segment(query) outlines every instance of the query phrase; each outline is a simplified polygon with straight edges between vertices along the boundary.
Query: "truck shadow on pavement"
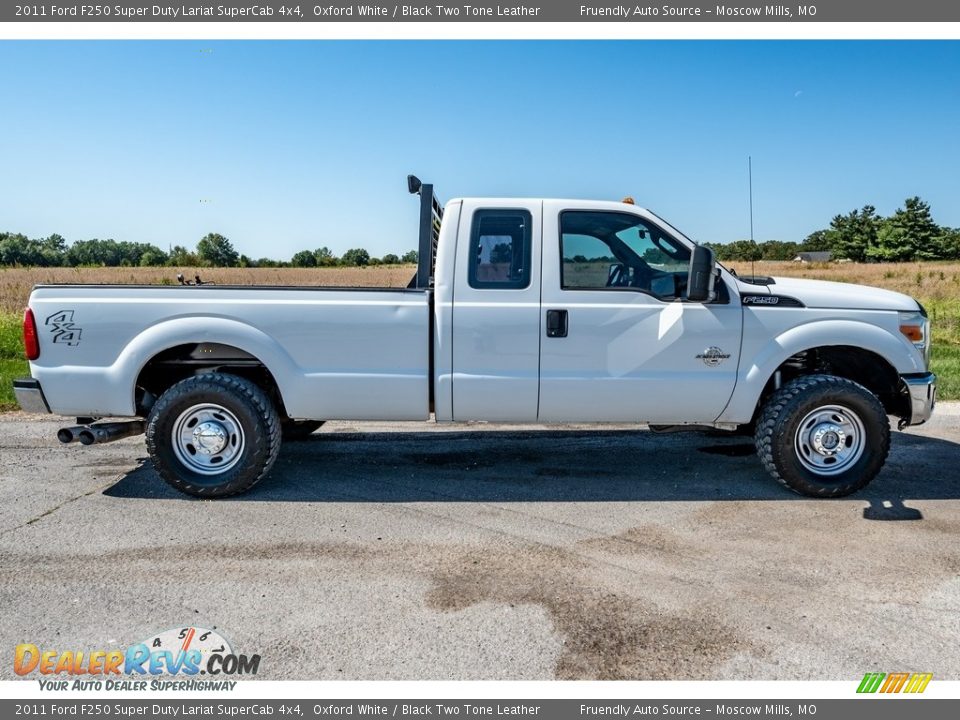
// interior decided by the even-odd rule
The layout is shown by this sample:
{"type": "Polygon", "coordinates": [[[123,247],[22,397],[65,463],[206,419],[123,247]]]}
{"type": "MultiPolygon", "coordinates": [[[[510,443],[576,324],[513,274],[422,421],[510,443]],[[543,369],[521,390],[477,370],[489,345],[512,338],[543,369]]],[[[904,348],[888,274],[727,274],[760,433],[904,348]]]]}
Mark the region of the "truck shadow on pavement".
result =
{"type": "MultiPolygon", "coordinates": [[[[219,502],[551,502],[808,500],[780,486],[762,469],[748,438],[710,436],[691,433],[659,435],[644,431],[580,431],[526,430],[513,432],[476,430],[463,432],[316,433],[306,441],[285,444],[270,475],[249,492],[219,502]]],[[[960,499],[960,444],[941,439],[895,432],[887,466],[867,488],[848,499],[871,502],[863,517],[878,520],[921,519],[920,512],[903,504],[910,499],[960,499]]],[[[104,493],[110,497],[193,500],[165,485],[145,458],[104,493]]]]}

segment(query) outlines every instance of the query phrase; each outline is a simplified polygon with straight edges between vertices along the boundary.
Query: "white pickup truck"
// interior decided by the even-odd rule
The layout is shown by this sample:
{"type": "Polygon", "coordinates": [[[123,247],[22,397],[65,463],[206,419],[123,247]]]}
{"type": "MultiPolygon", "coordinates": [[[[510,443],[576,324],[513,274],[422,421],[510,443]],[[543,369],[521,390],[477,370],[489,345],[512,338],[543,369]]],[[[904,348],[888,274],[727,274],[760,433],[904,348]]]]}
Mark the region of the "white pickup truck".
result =
{"type": "Polygon", "coordinates": [[[777,278],[740,277],[715,263],[713,255],[652,212],[621,202],[536,199],[455,199],[440,208],[431,186],[409,176],[409,190],[420,195],[420,263],[408,289],[295,287],[54,285],[34,287],[25,316],[24,336],[32,377],[13,383],[23,409],[78,417],[78,425],[60,430],[60,441],[94,444],[145,432],[148,450],[159,474],[180,491],[202,497],[222,497],[247,490],[270,472],[283,436],[309,433],[326,420],[425,421],[433,412],[437,422],[565,423],[608,422],[715,428],[753,433],[761,463],[775,479],[798,493],[819,497],[845,496],[865,486],[883,467],[890,444],[889,414],[900,418],[899,427],[926,422],[935,406],[935,376],[929,372],[930,328],[924,308],[907,295],[856,285],[777,278]],[[100,424],[100,418],[138,418],[100,424]]]}

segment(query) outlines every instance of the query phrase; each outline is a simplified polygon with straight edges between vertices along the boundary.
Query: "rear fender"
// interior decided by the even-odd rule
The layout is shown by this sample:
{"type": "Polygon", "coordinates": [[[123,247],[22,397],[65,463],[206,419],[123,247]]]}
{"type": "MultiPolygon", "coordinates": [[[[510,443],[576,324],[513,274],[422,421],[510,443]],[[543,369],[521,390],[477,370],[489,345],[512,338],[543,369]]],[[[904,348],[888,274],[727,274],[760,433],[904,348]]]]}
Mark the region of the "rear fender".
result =
{"type": "Polygon", "coordinates": [[[252,356],[265,366],[275,380],[282,399],[295,393],[295,379],[302,374],[290,357],[276,341],[259,329],[235,320],[213,317],[173,318],[153,326],[139,334],[128,343],[109,371],[117,385],[128,389],[127,398],[131,405],[131,415],[133,410],[135,383],[141,372],[150,360],[162,352],[181,345],[197,343],[215,343],[232,346],[252,356]]]}

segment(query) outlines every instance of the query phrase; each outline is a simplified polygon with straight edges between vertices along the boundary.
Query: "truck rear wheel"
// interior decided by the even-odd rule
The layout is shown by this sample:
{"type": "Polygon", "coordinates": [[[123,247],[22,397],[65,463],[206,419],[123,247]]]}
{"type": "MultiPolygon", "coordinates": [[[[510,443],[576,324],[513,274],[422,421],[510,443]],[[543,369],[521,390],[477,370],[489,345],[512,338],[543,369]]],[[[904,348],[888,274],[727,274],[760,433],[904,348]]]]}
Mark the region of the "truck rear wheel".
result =
{"type": "Polygon", "coordinates": [[[164,480],[179,491],[199,497],[221,498],[248,490],[268,474],[277,456],[281,442],[279,417],[272,403],[263,391],[249,380],[224,373],[208,373],[187,378],[168,389],[155,403],[147,419],[146,436],[147,447],[155,468],[164,480]]]}
{"type": "Polygon", "coordinates": [[[875,395],[861,385],[848,379],[827,375],[812,375],[799,378],[785,385],[766,402],[757,421],[755,439],[758,455],[766,470],[779,482],[795,492],[812,497],[842,497],[860,490],[878,474],[888,455],[890,443],[889,423],[884,408],[875,395]]]}

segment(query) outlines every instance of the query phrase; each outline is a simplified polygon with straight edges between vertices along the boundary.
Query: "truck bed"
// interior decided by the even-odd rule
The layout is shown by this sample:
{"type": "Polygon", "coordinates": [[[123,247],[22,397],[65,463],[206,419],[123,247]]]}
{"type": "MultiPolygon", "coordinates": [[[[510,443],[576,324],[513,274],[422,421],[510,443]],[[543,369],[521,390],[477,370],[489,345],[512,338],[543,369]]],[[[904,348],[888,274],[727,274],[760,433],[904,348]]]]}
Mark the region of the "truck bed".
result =
{"type": "Polygon", "coordinates": [[[223,347],[234,348],[259,360],[273,376],[291,418],[424,420],[429,414],[430,293],[424,289],[217,286],[45,285],[35,287],[29,301],[36,320],[41,347],[40,357],[31,364],[32,376],[41,382],[53,412],[65,415],[135,416],[135,400],[130,390],[144,367],[161,353],[197,344],[196,352],[222,352],[223,347]]]}

